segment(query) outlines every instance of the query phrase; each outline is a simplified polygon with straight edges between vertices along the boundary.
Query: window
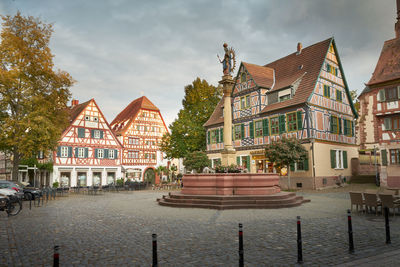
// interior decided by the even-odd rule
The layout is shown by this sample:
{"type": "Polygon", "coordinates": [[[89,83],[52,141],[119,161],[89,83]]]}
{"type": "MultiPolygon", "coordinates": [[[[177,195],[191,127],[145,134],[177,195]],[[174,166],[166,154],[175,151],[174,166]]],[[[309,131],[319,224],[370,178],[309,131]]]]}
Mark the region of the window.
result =
{"type": "Polygon", "coordinates": [[[398,99],[397,92],[396,88],[386,88],[385,91],[386,96],[386,100],[391,101],[396,100],[398,99]]]}
{"type": "Polygon", "coordinates": [[[115,155],[115,150],[113,149],[109,149],[108,154],[108,158],[110,159],[114,159],[115,155]]]}
{"type": "Polygon", "coordinates": [[[295,131],[297,131],[297,120],[296,113],[294,112],[292,113],[288,113],[287,116],[287,122],[288,132],[295,131]]]}
{"type": "Polygon", "coordinates": [[[95,117],[94,115],[93,120],[94,122],[98,122],[98,117],[95,117]]]}
{"type": "Polygon", "coordinates": [[[90,121],[90,116],[89,115],[85,115],[85,121],[90,121]]]}
{"type": "Polygon", "coordinates": [[[220,142],[219,133],[220,133],[219,129],[214,129],[216,130],[211,130],[211,143],[213,144],[218,143],[220,142]]]}
{"type": "Polygon", "coordinates": [[[263,121],[261,120],[257,121],[255,123],[255,137],[259,137],[263,136],[263,121]]]}
{"type": "Polygon", "coordinates": [[[133,145],[138,145],[139,143],[139,139],[138,138],[128,137],[128,144],[133,145]]]}
{"type": "Polygon", "coordinates": [[[383,129],[384,128],[383,130],[391,130],[392,128],[392,122],[391,118],[386,117],[385,119],[384,117],[384,125],[383,129]]]}
{"type": "Polygon", "coordinates": [[[279,134],[279,117],[275,117],[270,119],[271,127],[271,133],[272,135],[279,134]]]}
{"type": "Polygon", "coordinates": [[[323,85],[324,89],[324,93],[323,91],[324,97],[330,98],[330,86],[326,85],[323,85]]]}
{"type": "Polygon", "coordinates": [[[79,158],[85,158],[85,148],[78,148],[77,151],[78,151],[77,156],[79,158]]]}
{"type": "Polygon", "coordinates": [[[137,151],[128,151],[128,158],[132,158],[131,159],[135,158],[139,158],[139,152],[137,151]]]}
{"type": "Polygon", "coordinates": [[[212,159],[212,168],[216,168],[214,167],[219,166],[221,165],[221,159],[219,158],[215,158],[217,159],[212,159]]]}
{"type": "Polygon", "coordinates": [[[242,139],[242,132],[241,130],[242,126],[240,123],[239,125],[235,125],[234,128],[234,139],[237,140],[242,139]]]}
{"type": "Polygon", "coordinates": [[[100,130],[94,130],[93,134],[93,138],[100,139],[101,137],[101,135],[100,130]]]}
{"type": "Polygon", "coordinates": [[[242,72],[241,75],[241,83],[243,83],[247,81],[247,76],[245,72],[242,72]]]}
{"type": "Polygon", "coordinates": [[[331,116],[331,125],[330,132],[333,133],[338,134],[339,132],[339,126],[338,128],[339,124],[338,117],[336,116],[331,116]]]}
{"type": "Polygon", "coordinates": [[[247,168],[248,171],[250,171],[250,156],[237,156],[237,165],[244,166],[242,167],[247,168]]]}
{"type": "Polygon", "coordinates": [[[43,151],[39,151],[37,155],[37,158],[40,159],[44,159],[44,152],[43,151]]]}
{"type": "Polygon", "coordinates": [[[392,130],[400,130],[400,116],[396,116],[398,117],[393,117],[392,120],[392,130]]]}
{"type": "Polygon", "coordinates": [[[145,112],[143,112],[142,116],[145,117],[147,117],[147,113],[145,112]]]}
{"type": "Polygon", "coordinates": [[[250,95],[247,95],[246,98],[246,107],[249,108],[250,106],[250,95]]]}
{"type": "Polygon", "coordinates": [[[327,63],[326,66],[326,70],[327,72],[332,74],[336,76],[338,76],[338,68],[335,67],[330,65],[330,64],[327,63]]]}
{"type": "Polygon", "coordinates": [[[390,151],[390,163],[393,164],[400,164],[400,149],[392,149],[388,150],[390,151]]]}
{"type": "Polygon", "coordinates": [[[139,132],[140,130],[140,126],[138,124],[137,127],[136,127],[139,132]]]}
{"type": "Polygon", "coordinates": [[[64,146],[62,146],[61,149],[61,157],[68,157],[69,155],[69,151],[68,147],[64,146]]]}
{"type": "Polygon", "coordinates": [[[85,138],[85,129],[83,128],[78,128],[78,138],[85,138]]]}
{"type": "Polygon", "coordinates": [[[290,170],[293,171],[307,171],[309,170],[308,159],[309,158],[305,158],[304,160],[297,161],[297,162],[293,164],[293,162],[290,166],[290,170]]]}
{"type": "Polygon", "coordinates": [[[350,120],[345,119],[343,120],[344,126],[344,135],[348,136],[352,136],[352,124],[350,120]]]}
{"type": "Polygon", "coordinates": [[[331,168],[336,169],[344,169],[348,168],[347,155],[347,151],[339,150],[331,150],[331,168]]]}
{"type": "Polygon", "coordinates": [[[290,94],[288,94],[286,95],[280,96],[279,98],[279,102],[280,102],[290,99],[290,94]]]}
{"type": "Polygon", "coordinates": [[[250,95],[246,95],[248,96],[242,96],[240,99],[240,108],[242,109],[246,109],[250,107],[250,95]]]}
{"type": "Polygon", "coordinates": [[[342,102],[342,92],[340,90],[336,89],[336,100],[340,102],[342,102]]]}
{"type": "Polygon", "coordinates": [[[97,158],[101,158],[99,159],[104,158],[104,149],[97,149],[97,158]]]}

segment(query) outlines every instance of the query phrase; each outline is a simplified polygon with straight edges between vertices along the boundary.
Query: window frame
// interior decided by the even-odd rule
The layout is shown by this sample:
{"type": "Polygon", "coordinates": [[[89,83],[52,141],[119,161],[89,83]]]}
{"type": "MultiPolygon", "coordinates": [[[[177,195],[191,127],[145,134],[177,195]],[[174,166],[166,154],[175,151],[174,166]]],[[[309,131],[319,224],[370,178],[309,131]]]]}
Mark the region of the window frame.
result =
{"type": "Polygon", "coordinates": [[[97,149],[97,158],[99,159],[103,159],[104,157],[104,149],[100,148],[101,149],[97,149]]]}
{"type": "Polygon", "coordinates": [[[101,137],[100,130],[95,129],[93,132],[93,138],[96,139],[100,139],[101,137]]]}
{"type": "Polygon", "coordinates": [[[400,165],[400,149],[389,149],[389,153],[390,163],[392,165],[400,165]]]}
{"type": "Polygon", "coordinates": [[[274,117],[270,118],[270,131],[271,135],[279,135],[279,116],[274,117]],[[277,124],[273,125],[274,123],[272,122],[276,121],[276,123],[277,124]],[[276,131],[274,134],[274,129],[276,129],[276,131]]]}
{"type": "Polygon", "coordinates": [[[77,157],[80,158],[85,158],[85,148],[81,147],[78,147],[78,153],[77,157]]]}
{"type": "Polygon", "coordinates": [[[297,112],[291,112],[286,114],[287,132],[294,132],[298,131],[297,122],[297,112]],[[290,116],[291,117],[295,119],[292,121],[289,120],[290,116]],[[292,128],[294,124],[294,128],[295,129],[290,129],[290,126],[292,126],[292,128]]]}
{"type": "Polygon", "coordinates": [[[342,91],[338,89],[336,89],[336,101],[341,102],[343,101],[342,96],[342,91]]]}
{"type": "Polygon", "coordinates": [[[241,83],[243,83],[247,82],[247,76],[245,72],[242,72],[241,75],[241,83]]]}
{"type": "Polygon", "coordinates": [[[339,120],[338,116],[332,115],[331,116],[331,133],[335,134],[339,134],[339,120]],[[333,124],[334,120],[336,123],[337,124],[333,124]],[[333,127],[335,126],[336,128],[333,127]]]}
{"type": "Polygon", "coordinates": [[[330,91],[331,87],[329,85],[323,84],[323,96],[327,98],[330,98],[330,91]]]}
{"type": "Polygon", "coordinates": [[[60,151],[60,157],[63,158],[68,158],[69,156],[69,150],[68,146],[61,146],[60,151]]]}
{"type": "Polygon", "coordinates": [[[241,132],[241,124],[237,124],[235,125],[234,126],[234,140],[240,140],[242,139],[241,132]]]}
{"type": "Polygon", "coordinates": [[[263,120],[258,120],[254,122],[254,133],[255,137],[263,137],[263,120]],[[259,127],[257,126],[259,123],[259,127]]]}
{"type": "Polygon", "coordinates": [[[115,159],[115,150],[113,149],[109,149],[108,152],[108,158],[111,159],[115,159]]]}

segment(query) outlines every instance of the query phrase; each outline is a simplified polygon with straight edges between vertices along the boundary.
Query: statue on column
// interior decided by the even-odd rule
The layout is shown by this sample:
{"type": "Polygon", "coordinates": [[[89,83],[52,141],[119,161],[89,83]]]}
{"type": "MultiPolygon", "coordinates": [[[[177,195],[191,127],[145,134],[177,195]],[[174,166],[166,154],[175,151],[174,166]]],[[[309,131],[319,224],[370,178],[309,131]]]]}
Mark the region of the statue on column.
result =
{"type": "Polygon", "coordinates": [[[225,53],[224,58],[225,59],[221,60],[218,54],[217,56],[220,62],[223,66],[223,73],[224,75],[228,75],[234,71],[236,64],[235,52],[233,48],[232,47],[228,48],[228,44],[226,43],[223,44],[223,45],[225,53]]]}

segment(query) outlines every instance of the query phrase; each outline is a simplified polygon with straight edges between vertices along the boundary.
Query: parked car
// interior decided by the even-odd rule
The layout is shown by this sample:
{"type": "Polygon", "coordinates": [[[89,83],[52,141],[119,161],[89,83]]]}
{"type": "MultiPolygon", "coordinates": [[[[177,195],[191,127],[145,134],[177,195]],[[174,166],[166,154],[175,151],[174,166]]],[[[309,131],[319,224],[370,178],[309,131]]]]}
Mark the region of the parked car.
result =
{"type": "Polygon", "coordinates": [[[9,181],[5,180],[0,180],[0,188],[5,188],[12,189],[16,191],[18,196],[23,198],[27,200],[31,199],[34,200],[41,195],[41,190],[37,188],[27,187],[22,184],[18,182],[9,181]]]}

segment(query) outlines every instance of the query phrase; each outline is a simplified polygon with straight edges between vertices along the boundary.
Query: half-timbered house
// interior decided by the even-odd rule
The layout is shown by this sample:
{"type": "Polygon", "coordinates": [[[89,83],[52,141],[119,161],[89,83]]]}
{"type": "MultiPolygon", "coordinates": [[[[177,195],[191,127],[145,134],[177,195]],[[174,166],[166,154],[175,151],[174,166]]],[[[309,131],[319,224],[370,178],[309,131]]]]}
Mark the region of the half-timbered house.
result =
{"type": "Polygon", "coordinates": [[[124,147],[122,155],[122,166],[126,174],[126,178],[138,180],[153,180],[155,176],[154,168],[160,165],[167,166],[168,162],[159,148],[159,146],[162,136],[168,131],[159,109],[146,97],[143,96],[134,100],[122,111],[121,111],[111,123],[111,127],[124,147]]]}
{"type": "Polygon", "coordinates": [[[378,61],[372,76],[367,85],[359,97],[360,103],[359,136],[361,148],[369,151],[376,149],[380,152],[381,165],[380,174],[381,183],[390,187],[400,187],[400,1],[397,0],[397,21],[395,25],[396,38],[385,41],[378,61]]]}
{"type": "Polygon", "coordinates": [[[96,186],[115,183],[117,179],[122,177],[121,168],[121,156],[122,146],[114,134],[105,118],[94,99],[92,99],[79,105],[79,100],[73,100],[69,109],[70,115],[70,124],[64,131],[58,143],[58,148],[53,154],[54,163],[53,172],[53,182],[58,181],[61,186],[96,186]]]}
{"type": "MultiPolygon", "coordinates": [[[[223,100],[218,104],[214,112],[204,126],[207,132],[207,152],[213,165],[219,164],[223,147],[223,138],[232,138],[234,147],[236,151],[237,164],[245,167],[251,172],[275,172],[274,164],[266,159],[264,151],[265,145],[283,137],[294,137],[300,139],[308,152],[308,158],[304,161],[295,163],[291,167],[291,186],[314,188],[333,185],[340,176],[344,177],[352,175],[349,164],[351,158],[358,156],[354,133],[354,120],[357,116],[350,95],[334,39],[330,38],[305,48],[299,43],[296,52],[263,66],[242,62],[237,73],[232,93],[232,136],[228,137],[223,136],[223,100]]],[[[287,179],[281,178],[282,186],[286,186],[287,179]]]]}

